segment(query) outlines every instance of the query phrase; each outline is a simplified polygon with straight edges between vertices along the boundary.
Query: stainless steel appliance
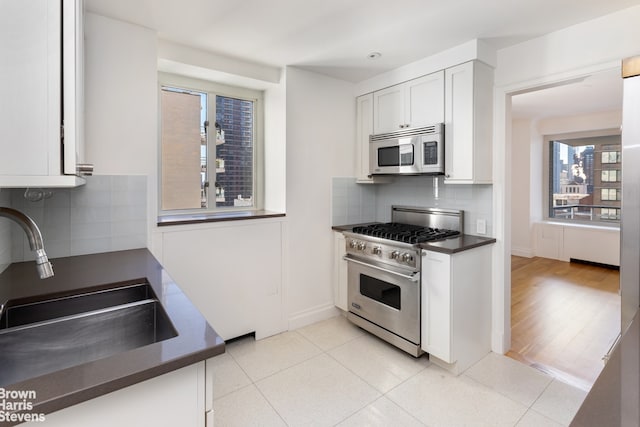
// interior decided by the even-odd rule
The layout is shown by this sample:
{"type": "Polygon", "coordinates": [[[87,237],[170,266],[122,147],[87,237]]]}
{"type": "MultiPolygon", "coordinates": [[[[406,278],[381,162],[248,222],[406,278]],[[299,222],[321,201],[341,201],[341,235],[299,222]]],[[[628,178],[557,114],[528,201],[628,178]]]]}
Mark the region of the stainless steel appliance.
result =
{"type": "Polygon", "coordinates": [[[421,252],[420,243],[458,236],[463,230],[463,211],[441,209],[392,206],[392,222],[355,227],[350,231],[344,231],[346,243],[346,254],[344,258],[348,263],[348,320],[416,357],[423,353],[420,343],[421,307],[421,252]]]}
{"type": "MultiPolygon", "coordinates": [[[[621,242],[620,275],[621,297],[621,334],[625,333],[633,321],[638,322],[640,299],[640,172],[640,160],[640,56],[624,59],[621,67],[624,80],[622,126],[622,153],[623,175],[622,179],[621,242]]],[[[624,394],[620,407],[620,425],[637,425],[640,418],[640,378],[638,374],[640,367],[637,341],[633,338],[628,338],[629,344],[620,346],[621,373],[620,388],[624,394]]]]}
{"type": "Polygon", "coordinates": [[[402,174],[408,175],[427,174],[444,174],[444,160],[443,123],[425,127],[401,130],[394,132],[375,135],[371,135],[369,140],[370,156],[370,175],[377,175],[402,174]]]}

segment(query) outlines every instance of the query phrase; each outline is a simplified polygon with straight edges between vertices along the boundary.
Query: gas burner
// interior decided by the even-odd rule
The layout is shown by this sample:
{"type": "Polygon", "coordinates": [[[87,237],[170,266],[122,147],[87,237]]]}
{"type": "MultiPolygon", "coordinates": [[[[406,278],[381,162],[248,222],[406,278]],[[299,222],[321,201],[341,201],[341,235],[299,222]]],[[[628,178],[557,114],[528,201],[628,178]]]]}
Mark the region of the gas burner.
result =
{"type": "Polygon", "coordinates": [[[415,244],[432,241],[441,240],[458,235],[460,232],[455,230],[441,229],[421,226],[394,222],[377,224],[365,226],[358,226],[353,228],[352,232],[358,234],[387,239],[406,243],[415,244]]]}

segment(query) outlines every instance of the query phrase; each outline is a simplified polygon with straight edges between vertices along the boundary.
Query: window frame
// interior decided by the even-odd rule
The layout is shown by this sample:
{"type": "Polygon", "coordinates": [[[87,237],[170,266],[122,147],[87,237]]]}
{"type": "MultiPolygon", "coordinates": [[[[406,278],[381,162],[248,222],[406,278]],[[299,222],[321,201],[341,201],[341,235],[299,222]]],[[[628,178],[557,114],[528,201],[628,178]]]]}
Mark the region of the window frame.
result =
{"type": "MultiPolygon", "coordinates": [[[[605,226],[619,228],[621,222],[613,220],[599,220],[595,219],[591,220],[572,219],[568,218],[550,217],[550,199],[551,151],[551,143],[554,141],[599,137],[617,136],[621,137],[621,130],[618,128],[608,128],[599,130],[543,135],[543,149],[542,198],[542,217],[545,221],[560,222],[568,224],[576,224],[596,226],[605,226]]],[[[618,173],[622,174],[622,164],[620,161],[616,163],[604,163],[608,165],[620,165],[618,173]]],[[[611,184],[622,183],[622,178],[618,182],[610,182],[611,184]]],[[[612,205],[610,209],[620,209],[612,205]]],[[[615,150],[621,152],[621,146],[619,150],[615,150]]],[[[594,192],[599,190],[594,189],[594,192]]]]}
{"type": "Polygon", "coordinates": [[[264,191],[265,187],[264,160],[264,92],[248,88],[233,86],[191,77],[163,72],[158,72],[158,79],[158,160],[158,200],[157,207],[158,217],[181,215],[203,215],[229,212],[249,212],[260,211],[264,209],[264,191]],[[250,101],[254,102],[253,128],[254,132],[253,161],[253,207],[242,206],[216,207],[215,190],[210,174],[207,177],[210,183],[207,193],[208,208],[163,210],[162,205],[162,140],[161,127],[162,123],[160,97],[161,92],[165,86],[177,88],[192,92],[207,93],[207,119],[209,123],[207,143],[207,172],[215,171],[216,158],[215,139],[216,95],[250,101]]]}

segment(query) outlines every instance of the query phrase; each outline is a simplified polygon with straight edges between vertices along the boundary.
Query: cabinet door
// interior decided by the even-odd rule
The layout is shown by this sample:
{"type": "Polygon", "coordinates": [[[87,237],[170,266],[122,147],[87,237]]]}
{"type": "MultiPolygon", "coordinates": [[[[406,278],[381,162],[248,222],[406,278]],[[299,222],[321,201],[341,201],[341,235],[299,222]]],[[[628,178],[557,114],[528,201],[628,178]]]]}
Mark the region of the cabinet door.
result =
{"type": "Polygon", "coordinates": [[[84,157],[84,29],[83,0],[63,0],[62,5],[63,22],[64,22],[62,38],[63,42],[63,96],[64,100],[63,111],[64,134],[63,157],[63,173],[69,175],[75,175],[77,163],[84,163],[84,157]]]}
{"type": "Polygon", "coordinates": [[[374,95],[372,93],[356,97],[356,118],[357,122],[356,135],[356,174],[359,181],[372,181],[369,177],[369,137],[373,132],[373,109],[374,95]]]}
{"type": "Polygon", "coordinates": [[[473,177],[473,157],[474,153],[473,136],[473,63],[469,62],[446,70],[445,77],[445,171],[447,180],[472,181],[473,177]]]}
{"type": "Polygon", "coordinates": [[[425,251],[422,260],[422,303],[421,334],[422,348],[430,354],[449,363],[453,363],[452,344],[452,317],[451,266],[451,256],[437,252],[425,251]]]}
{"type": "Polygon", "coordinates": [[[374,101],[374,134],[386,133],[398,130],[404,127],[406,123],[404,109],[404,85],[396,85],[373,93],[374,101]]]}
{"type": "Polygon", "coordinates": [[[344,311],[348,311],[347,282],[348,278],[347,271],[347,262],[342,258],[346,254],[345,239],[343,234],[338,232],[334,232],[334,305],[344,311]]]}
{"type": "Polygon", "coordinates": [[[45,176],[53,173],[60,173],[60,165],[59,156],[49,155],[51,144],[60,144],[60,69],[61,65],[60,50],[61,37],[60,28],[61,17],[60,4],[49,0],[22,0],[18,1],[2,1],[0,12],[0,55],[2,59],[2,80],[0,84],[0,147],[0,176],[28,175],[45,176]]]}
{"type": "Polygon", "coordinates": [[[421,127],[444,122],[444,70],[436,73],[430,74],[417,79],[412,80],[406,83],[405,92],[405,120],[409,127],[421,127]]]}
{"type": "Polygon", "coordinates": [[[492,183],[492,143],[493,69],[487,65],[477,61],[473,61],[445,70],[445,182],[466,184],[473,183],[492,183]]]}

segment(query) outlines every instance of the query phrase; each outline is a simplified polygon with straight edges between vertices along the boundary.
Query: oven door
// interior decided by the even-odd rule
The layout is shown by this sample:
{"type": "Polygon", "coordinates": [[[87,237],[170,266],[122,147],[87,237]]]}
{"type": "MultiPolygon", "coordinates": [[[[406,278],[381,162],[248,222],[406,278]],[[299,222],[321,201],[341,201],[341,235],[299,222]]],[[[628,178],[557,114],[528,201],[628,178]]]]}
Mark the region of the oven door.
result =
{"type": "Polygon", "coordinates": [[[411,272],[404,272],[388,267],[383,267],[346,256],[344,259],[348,261],[348,308],[350,312],[410,342],[419,346],[420,342],[420,273],[415,271],[411,272]]]}

